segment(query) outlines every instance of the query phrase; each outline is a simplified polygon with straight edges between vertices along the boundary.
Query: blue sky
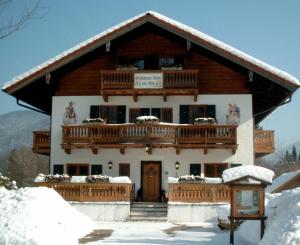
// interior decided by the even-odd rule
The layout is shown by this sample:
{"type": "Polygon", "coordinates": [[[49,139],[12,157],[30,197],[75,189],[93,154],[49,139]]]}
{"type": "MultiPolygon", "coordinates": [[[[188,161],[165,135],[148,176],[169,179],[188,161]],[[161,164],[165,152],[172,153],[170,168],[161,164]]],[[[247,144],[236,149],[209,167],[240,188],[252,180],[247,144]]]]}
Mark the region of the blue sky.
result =
{"type": "MultiPolygon", "coordinates": [[[[300,79],[300,0],[254,0],[250,1],[230,0],[201,0],[189,1],[165,0],[161,1],[151,0],[120,1],[112,0],[107,1],[95,0],[41,0],[41,6],[35,18],[28,22],[24,28],[10,36],[0,41],[0,86],[15,76],[35,66],[69,48],[106,29],[125,20],[148,10],[153,10],[191,26],[226,43],[287,72],[300,79]]],[[[278,146],[300,140],[299,124],[300,120],[300,89],[294,95],[291,103],[279,108],[261,124],[266,129],[275,129],[278,146]]],[[[0,91],[0,114],[24,108],[16,106],[16,100],[0,91]]],[[[23,4],[32,5],[35,0],[15,1],[14,5],[0,14],[0,24],[2,16],[17,16],[22,8],[23,4]]]]}

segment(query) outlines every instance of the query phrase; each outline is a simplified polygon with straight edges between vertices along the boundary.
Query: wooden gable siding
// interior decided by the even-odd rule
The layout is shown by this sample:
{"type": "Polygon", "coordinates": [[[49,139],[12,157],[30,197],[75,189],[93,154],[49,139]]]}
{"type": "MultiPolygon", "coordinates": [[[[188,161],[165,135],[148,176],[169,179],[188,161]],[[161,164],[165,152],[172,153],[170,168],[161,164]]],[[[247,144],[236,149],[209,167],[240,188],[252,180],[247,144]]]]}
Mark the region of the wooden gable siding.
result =
{"type": "Polygon", "coordinates": [[[148,55],[155,54],[161,57],[172,56],[181,56],[185,59],[183,69],[199,69],[198,80],[199,93],[204,94],[208,94],[213,93],[218,94],[249,93],[249,89],[246,86],[245,81],[246,77],[243,71],[238,70],[239,68],[222,58],[207,51],[202,48],[198,48],[193,45],[190,51],[186,51],[186,40],[153,25],[147,24],[134,30],[116,39],[111,41],[111,51],[106,53],[103,46],[93,51],[93,55],[88,54],[89,58],[81,58],[76,61],[77,65],[62,74],[58,80],[56,95],[100,95],[100,70],[115,70],[119,56],[125,56],[132,58],[144,57],[148,55]],[[80,59],[84,59],[81,63],[80,59]]]}

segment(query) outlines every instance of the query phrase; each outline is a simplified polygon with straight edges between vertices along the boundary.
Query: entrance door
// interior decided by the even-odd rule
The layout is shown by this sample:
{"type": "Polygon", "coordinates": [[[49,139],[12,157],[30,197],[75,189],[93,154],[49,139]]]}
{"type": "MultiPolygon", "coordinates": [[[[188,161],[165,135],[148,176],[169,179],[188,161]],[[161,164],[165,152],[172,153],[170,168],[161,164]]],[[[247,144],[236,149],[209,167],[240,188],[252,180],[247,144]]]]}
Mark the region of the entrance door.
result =
{"type": "Polygon", "coordinates": [[[142,179],[143,201],[148,202],[156,202],[160,201],[161,178],[161,162],[142,162],[142,179]]]}

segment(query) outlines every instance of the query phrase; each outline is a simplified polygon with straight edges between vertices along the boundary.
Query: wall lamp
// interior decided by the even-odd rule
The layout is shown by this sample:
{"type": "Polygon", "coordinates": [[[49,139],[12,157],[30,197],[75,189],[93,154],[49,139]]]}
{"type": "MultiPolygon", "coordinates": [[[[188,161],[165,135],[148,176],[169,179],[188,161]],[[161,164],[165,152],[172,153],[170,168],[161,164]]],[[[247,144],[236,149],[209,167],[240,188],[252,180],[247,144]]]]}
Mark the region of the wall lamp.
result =
{"type": "Polygon", "coordinates": [[[180,165],[181,164],[177,161],[175,164],[176,171],[177,170],[178,170],[180,165]]]}
{"type": "Polygon", "coordinates": [[[109,161],[108,164],[108,168],[111,169],[112,169],[113,164],[112,161],[109,161]]]}

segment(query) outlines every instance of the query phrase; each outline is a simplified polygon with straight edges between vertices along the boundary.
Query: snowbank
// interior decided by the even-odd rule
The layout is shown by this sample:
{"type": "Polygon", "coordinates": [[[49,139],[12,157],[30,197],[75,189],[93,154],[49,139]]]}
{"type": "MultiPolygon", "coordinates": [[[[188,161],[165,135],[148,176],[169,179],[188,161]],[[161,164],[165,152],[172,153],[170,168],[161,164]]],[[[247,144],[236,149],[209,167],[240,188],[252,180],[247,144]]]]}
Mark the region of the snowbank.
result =
{"type": "Polygon", "coordinates": [[[131,184],[133,182],[128,178],[130,177],[125,176],[122,176],[118,177],[109,177],[109,182],[112,183],[127,183],[131,184]]]}
{"type": "Polygon", "coordinates": [[[168,183],[178,183],[178,179],[180,178],[171,177],[168,177],[168,183]]]}
{"type": "Polygon", "coordinates": [[[263,238],[259,243],[259,236],[260,232],[259,227],[259,221],[248,221],[242,224],[238,231],[238,235],[242,237],[244,240],[249,242],[249,244],[270,245],[276,244],[285,245],[295,245],[300,244],[300,188],[296,188],[296,189],[285,191],[280,194],[271,194],[267,195],[266,215],[268,216],[266,230],[263,238]]]}
{"type": "Polygon", "coordinates": [[[243,165],[245,166],[241,166],[228,169],[224,170],[222,176],[224,183],[244,177],[249,176],[251,176],[264,181],[268,183],[272,183],[272,178],[273,180],[274,173],[272,170],[262,167],[250,165],[243,165]]]}
{"type": "Polygon", "coordinates": [[[55,191],[51,189],[43,187],[37,188],[24,188],[17,190],[13,190],[9,191],[4,188],[0,188],[0,244],[30,244],[34,245],[36,244],[51,245],[56,244],[71,245],[78,244],[78,239],[91,232],[96,226],[90,219],[77,211],[73,208],[55,191]]]}

